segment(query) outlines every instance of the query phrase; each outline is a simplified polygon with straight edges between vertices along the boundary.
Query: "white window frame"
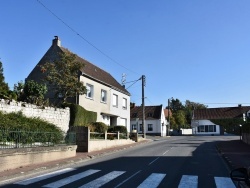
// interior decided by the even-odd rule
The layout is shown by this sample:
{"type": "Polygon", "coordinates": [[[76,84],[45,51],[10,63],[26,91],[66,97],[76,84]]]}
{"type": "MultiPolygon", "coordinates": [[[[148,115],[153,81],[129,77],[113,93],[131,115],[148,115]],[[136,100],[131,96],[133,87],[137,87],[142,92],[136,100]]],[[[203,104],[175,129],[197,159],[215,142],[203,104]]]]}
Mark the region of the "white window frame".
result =
{"type": "Polygon", "coordinates": [[[112,101],[112,103],[113,107],[118,107],[118,95],[117,94],[113,94],[112,101]]]}
{"type": "Polygon", "coordinates": [[[107,103],[107,91],[103,89],[101,89],[101,102],[103,103],[107,103]]]}
{"type": "Polygon", "coordinates": [[[153,131],[153,124],[148,124],[148,131],[153,131]]]}
{"type": "Polygon", "coordinates": [[[92,99],[93,99],[94,93],[94,86],[90,84],[86,84],[87,94],[86,92],[86,97],[92,99]]]}

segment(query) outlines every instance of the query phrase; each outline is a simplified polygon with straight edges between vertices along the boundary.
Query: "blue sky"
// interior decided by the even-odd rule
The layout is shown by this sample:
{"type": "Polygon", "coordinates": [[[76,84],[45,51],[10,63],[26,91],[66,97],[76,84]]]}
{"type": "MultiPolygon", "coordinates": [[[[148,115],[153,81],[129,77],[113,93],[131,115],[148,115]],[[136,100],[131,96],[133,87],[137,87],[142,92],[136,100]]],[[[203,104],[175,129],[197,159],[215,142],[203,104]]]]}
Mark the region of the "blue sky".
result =
{"type": "MultiPolygon", "coordinates": [[[[125,73],[127,82],[138,80],[142,75],[146,75],[145,100],[145,105],[155,105],[162,104],[166,107],[168,98],[174,97],[182,101],[189,100],[205,104],[210,107],[231,106],[237,106],[237,104],[250,105],[250,90],[248,86],[250,82],[249,71],[250,67],[250,0],[131,0],[25,0],[0,0],[0,8],[0,57],[3,64],[5,80],[12,90],[14,84],[21,80],[24,80],[49,48],[55,35],[59,36],[64,47],[108,72],[121,82],[122,74],[125,73]]],[[[139,81],[130,87],[131,83],[125,84],[131,94],[131,101],[141,105],[141,82],[139,81]]]]}

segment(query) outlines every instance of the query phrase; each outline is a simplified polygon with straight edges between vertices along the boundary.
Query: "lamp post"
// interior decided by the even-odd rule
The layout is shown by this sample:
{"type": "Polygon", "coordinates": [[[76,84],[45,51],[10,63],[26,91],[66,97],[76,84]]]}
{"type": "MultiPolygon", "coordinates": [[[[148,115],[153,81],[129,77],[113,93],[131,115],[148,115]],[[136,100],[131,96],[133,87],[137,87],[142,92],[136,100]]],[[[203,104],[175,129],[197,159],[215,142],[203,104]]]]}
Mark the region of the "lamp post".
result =
{"type": "Polygon", "coordinates": [[[241,124],[239,125],[240,129],[240,140],[242,140],[242,125],[241,124]]]}

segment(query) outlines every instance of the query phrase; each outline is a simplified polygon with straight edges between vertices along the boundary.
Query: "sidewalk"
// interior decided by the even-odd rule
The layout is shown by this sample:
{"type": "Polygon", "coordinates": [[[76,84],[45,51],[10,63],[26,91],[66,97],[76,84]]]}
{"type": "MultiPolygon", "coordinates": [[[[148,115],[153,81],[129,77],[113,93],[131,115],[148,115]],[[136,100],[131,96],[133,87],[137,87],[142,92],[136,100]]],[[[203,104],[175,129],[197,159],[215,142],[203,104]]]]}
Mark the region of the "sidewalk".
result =
{"type": "Polygon", "coordinates": [[[37,174],[43,171],[53,169],[59,168],[63,166],[65,166],[65,167],[85,161],[102,156],[107,155],[126,149],[137,146],[138,145],[146,143],[152,141],[150,140],[143,140],[145,141],[138,142],[131,144],[113,148],[105,149],[100,151],[88,152],[77,152],[75,157],[68,158],[66,159],[58,160],[46,163],[39,164],[22,167],[1,172],[0,175],[0,183],[6,180],[18,178],[20,176],[26,176],[30,174],[37,174]]]}
{"type": "Polygon", "coordinates": [[[240,140],[233,140],[231,141],[218,141],[217,146],[218,151],[219,151],[228,164],[231,169],[231,170],[236,168],[243,167],[250,167],[250,145],[249,145],[245,143],[240,140]]]}

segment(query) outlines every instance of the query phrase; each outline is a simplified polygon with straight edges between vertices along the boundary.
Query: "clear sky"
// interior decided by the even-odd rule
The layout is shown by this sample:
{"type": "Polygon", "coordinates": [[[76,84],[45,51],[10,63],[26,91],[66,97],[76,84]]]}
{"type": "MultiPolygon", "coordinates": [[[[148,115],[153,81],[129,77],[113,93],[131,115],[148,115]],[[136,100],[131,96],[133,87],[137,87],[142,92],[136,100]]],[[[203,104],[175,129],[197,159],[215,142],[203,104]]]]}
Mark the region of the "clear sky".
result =
{"type": "Polygon", "coordinates": [[[15,83],[26,78],[30,72],[50,47],[55,34],[60,37],[62,46],[110,73],[117,81],[121,82],[122,74],[126,73],[126,86],[131,94],[131,101],[141,105],[141,80],[131,86],[132,82],[139,79],[142,75],[146,75],[145,100],[145,105],[167,105],[167,100],[172,97],[177,98],[181,101],[189,100],[205,104],[210,107],[235,106],[239,104],[250,105],[250,91],[249,87],[250,77],[250,0],[245,0],[0,0],[0,59],[3,64],[5,80],[12,90],[15,83]]]}

